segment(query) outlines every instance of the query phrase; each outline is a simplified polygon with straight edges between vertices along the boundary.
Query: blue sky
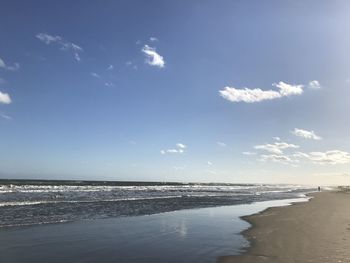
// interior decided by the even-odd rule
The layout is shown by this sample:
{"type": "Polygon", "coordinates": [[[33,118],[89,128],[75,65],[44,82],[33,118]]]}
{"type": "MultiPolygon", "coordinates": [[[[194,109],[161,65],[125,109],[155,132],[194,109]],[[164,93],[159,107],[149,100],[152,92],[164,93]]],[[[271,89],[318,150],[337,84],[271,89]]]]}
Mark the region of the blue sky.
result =
{"type": "Polygon", "coordinates": [[[348,119],[350,88],[349,56],[350,36],[349,1],[221,1],[58,1],[2,1],[0,11],[0,161],[0,178],[24,178],[171,181],[303,183],[330,184],[341,184],[350,182],[350,128],[348,119]]]}

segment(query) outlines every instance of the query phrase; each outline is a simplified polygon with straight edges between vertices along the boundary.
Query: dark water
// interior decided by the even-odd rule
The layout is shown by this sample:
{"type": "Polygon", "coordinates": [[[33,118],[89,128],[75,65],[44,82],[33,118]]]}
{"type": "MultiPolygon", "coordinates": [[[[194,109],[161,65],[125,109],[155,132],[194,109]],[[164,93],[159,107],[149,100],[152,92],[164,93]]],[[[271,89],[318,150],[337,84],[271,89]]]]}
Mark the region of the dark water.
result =
{"type": "Polygon", "coordinates": [[[223,184],[195,184],[161,183],[125,182],[94,182],[60,181],[16,181],[0,180],[0,227],[18,226],[73,221],[97,219],[116,217],[154,214],[185,209],[245,204],[261,201],[285,199],[300,197],[305,193],[314,190],[305,186],[291,185],[245,185],[223,184]]]}

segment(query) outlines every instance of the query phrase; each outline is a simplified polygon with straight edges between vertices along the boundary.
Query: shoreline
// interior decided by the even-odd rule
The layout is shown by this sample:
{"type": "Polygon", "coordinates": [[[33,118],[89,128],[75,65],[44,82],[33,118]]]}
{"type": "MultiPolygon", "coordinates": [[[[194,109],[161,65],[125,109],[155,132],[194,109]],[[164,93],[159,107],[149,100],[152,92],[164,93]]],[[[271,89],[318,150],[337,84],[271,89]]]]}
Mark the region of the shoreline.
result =
{"type": "Polygon", "coordinates": [[[350,247],[350,207],[346,206],[350,200],[350,195],[344,192],[327,191],[307,194],[310,199],[305,202],[293,202],[289,206],[269,207],[258,213],[241,217],[245,222],[249,223],[249,227],[240,233],[244,236],[249,243],[249,247],[240,255],[232,255],[222,256],[218,258],[217,263],[255,263],[274,262],[278,263],[285,262],[349,262],[347,261],[350,257],[350,252],[343,247],[350,247]],[[334,245],[329,247],[327,243],[331,243],[334,245]]]}

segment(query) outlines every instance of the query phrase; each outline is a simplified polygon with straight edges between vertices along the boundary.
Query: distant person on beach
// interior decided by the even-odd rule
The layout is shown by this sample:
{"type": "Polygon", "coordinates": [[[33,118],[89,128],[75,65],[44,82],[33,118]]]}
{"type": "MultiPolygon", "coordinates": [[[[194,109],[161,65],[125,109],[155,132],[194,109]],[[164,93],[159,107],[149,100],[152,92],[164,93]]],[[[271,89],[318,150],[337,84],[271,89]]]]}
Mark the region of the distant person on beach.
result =
{"type": "Polygon", "coordinates": [[[318,186],[318,192],[322,191],[321,190],[320,186],[318,186]]]}

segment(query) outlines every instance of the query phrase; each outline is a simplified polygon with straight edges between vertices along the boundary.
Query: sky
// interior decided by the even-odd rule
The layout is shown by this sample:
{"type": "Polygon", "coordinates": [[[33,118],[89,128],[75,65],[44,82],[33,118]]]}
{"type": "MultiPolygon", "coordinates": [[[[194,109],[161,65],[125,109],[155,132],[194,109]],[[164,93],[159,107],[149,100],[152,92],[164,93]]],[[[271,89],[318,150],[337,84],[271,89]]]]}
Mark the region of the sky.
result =
{"type": "Polygon", "coordinates": [[[0,178],[72,179],[255,183],[350,184],[350,129],[349,120],[350,102],[350,1],[233,1],[229,0],[209,1],[135,1],[78,1],[2,0],[0,7],[0,178]]]}

